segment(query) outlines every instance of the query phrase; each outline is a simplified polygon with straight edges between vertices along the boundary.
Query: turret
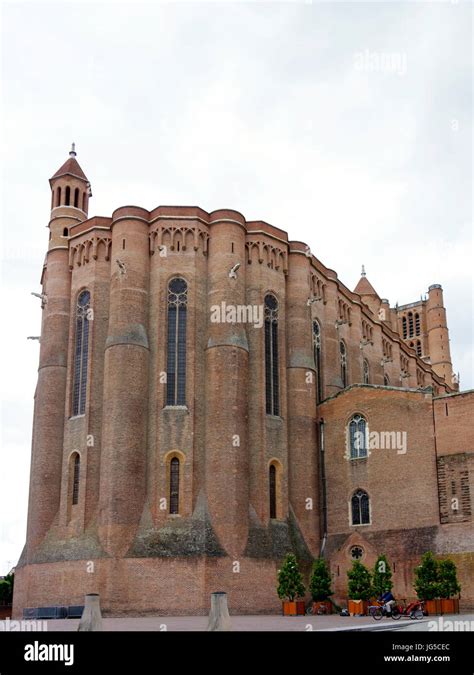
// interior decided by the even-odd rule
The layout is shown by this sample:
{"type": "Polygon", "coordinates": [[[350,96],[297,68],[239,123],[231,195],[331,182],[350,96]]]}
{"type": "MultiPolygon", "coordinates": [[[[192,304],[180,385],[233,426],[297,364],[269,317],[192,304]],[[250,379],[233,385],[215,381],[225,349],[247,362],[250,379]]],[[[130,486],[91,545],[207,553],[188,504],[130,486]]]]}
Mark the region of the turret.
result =
{"type": "Polygon", "coordinates": [[[59,508],[61,487],[61,471],[63,451],[69,331],[71,282],[68,261],[68,235],[70,226],[85,219],[87,214],[80,208],[73,206],[77,189],[87,192],[88,180],[76,160],[74,144],[69,158],[50,180],[52,195],[52,207],[49,225],[50,235],[48,250],[42,276],[42,302],[43,310],[38,377],[35,399],[27,542],[28,559],[32,560],[35,550],[49,530],[59,508]],[[67,198],[73,204],[65,204],[67,198]]]}
{"type": "Polygon", "coordinates": [[[381,308],[381,300],[374,288],[367,278],[364,265],[362,266],[361,277],[354,290],[354,292],[360,295],[363,301],[370,309],[376,317],[383,319],[384,315],[380,312],[381,308]]]}
{"type": "Polygon", "coordinates": [[[64,207],[71,208],[81,211],[84,216],[87,217],[89,200],[92,195],[90,183],[76,159],[75,143],[72,143],[71,149],[69,153],[69,157],[50,179],[50,184],[52,193],[51,200],[51,211],[56,213],[56,209],[64,207]]]}

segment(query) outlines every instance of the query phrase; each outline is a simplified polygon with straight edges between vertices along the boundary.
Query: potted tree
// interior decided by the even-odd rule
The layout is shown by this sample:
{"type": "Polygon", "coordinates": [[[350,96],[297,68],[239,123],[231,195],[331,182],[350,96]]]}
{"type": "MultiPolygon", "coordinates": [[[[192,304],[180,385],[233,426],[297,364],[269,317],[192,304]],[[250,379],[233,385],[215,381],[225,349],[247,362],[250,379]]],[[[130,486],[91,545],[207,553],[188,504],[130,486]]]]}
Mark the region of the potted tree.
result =
{"type": "Polygon", "coordinates": [[[441,614],[459,613],[459,599],[452,597],[460,593],[461,588],[457,578],[457,570],[454,561],[448,558],[438,562],[438,587],[441,605],[441,614]]]}
{"type": "Polygon", "coordinates": [[[299,570],[295,554],[288,554],[285,559],[281,568],[278,572],[278,583],[277,592],[279,597],[282,601],[283,613],[286,616],[305,615],[305,604],[304,600],[297,601],[297,598],[302,598],[305,594],[305,587],[302,581],[302,576],[299,570]]]}
{"type": "Polygon", "coordinates": [[[329,614],[332,610],[332,604],[329,598],[333,593],[331,587],[331,577],[327,562],[323,559],[319,557],[313,564],[309,588],[312,598],[312,614],[322,613],[329,614]]]}
{"type": "Polygon", "coordinates": [[[373,593],[371,573],[363,564],[356,560],[354,560],[351,569],[347,571],[348,581],[348,610],[350,615],[363,615],[367,614],[368,601],[373,593]]]}
{"type": "Polygon", "coordinates": [[[439,599],[439,592],[438,563],[432,552],[428,551],[422,557],[421,564],[415,568],[415,579],[414,588],[419,599],[424,601],[425,605],[425,610],[428,615],[435,615],[441,613],[441,604],[439,599]]]}
{"type": "Polygon", "coordinates": [[[392,578],[392,571],[385,554],[383,554],[378,557],[374,567],[372,579],[372,587],[375,601],[386,592],[391,591],[393,587],[392,578]]]}
{"type": "Polygon", "coordinates": [[[0,581],[0,620],[11,618],[12,612],[13,590],[14,579],[14,575],[10,573],[6,576],[0,581]]]}

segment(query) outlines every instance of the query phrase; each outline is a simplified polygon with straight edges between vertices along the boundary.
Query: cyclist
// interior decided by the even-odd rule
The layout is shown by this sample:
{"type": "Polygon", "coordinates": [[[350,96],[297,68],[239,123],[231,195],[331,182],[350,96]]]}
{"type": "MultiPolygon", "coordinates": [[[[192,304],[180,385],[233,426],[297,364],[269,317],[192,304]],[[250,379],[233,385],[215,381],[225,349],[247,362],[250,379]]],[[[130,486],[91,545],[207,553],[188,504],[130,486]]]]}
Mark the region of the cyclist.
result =
{"type": "Polygon", "coordinates": [[[392,607],[395,603],[395,600],[393,594],[389,591],[385,591],[378,599],[379,602],[383,602],[383,606],[388,616],[389,615],[390,615],[392,611],[392,607]]]}

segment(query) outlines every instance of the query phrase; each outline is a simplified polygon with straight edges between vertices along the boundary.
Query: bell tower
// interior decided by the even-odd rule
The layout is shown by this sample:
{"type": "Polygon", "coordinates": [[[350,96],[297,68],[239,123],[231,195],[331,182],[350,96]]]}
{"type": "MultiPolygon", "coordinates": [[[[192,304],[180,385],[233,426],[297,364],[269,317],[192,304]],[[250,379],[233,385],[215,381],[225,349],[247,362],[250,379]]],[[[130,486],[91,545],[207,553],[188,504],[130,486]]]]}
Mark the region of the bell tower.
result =
{"type": "Polygon", "coordinates": [[[51,193],[51,217],[49,225],[50,233],[49,249],[66,245],[69,234],[70,227],[78,222],[87,219],[89,200],[92,195],[90,183],[76,159],[75,143],[72,143],[69,157],[50,179],[51,193]]]}

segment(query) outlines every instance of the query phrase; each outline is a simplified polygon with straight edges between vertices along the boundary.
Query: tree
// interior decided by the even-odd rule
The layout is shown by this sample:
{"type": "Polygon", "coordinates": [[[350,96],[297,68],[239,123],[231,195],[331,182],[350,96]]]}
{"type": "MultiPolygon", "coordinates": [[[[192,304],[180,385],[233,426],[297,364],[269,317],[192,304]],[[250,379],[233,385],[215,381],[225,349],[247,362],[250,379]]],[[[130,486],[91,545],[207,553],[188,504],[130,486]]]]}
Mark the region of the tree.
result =
{"type": "Polygon", "coordinates": [[[363,564],[356,560],[352,563],[352,568],[347,572],[348,580],[348,595],[351,600],[369,600],[372,594],[372,577],[370,571],[363,564]]]}
{"type": "Polygon", "coordinates": [[[438,589],[440,597],[448,599],[457,594],[462,590],[457,578],[457,571],[455,563],[450,559],[445,559],[438,562],[438,589]]]}
{"type": "Polygon", "coordinates": [[[0,603],[8,605],[11,605],[13,600],[13,593],[14,575],[10,574],[3,578],[0,582],[0,603]]]}
{"type": "Polygon", "coordinates": [[[373,579],[372,584],[375,597],[380,597],[384,593],[392,590],[393,585],[392,580],[392,572],[389,564],[386,555],[382,554],[378,558],[375,564],[373,574],[373,579]]]}
{"type": "Polygon", "coordinates": [[[428,550],[422,557],[421,564],[415,568],[415,580],[414,587],[419,599],[424,600],[432,600],[439,597],[439,576],[438,563],[432,552],[428,550]]]}
{"type": "Polygon", "coordinates": [[[331,589],[331,577],[327,563],[323,558],[318,558],[313,564],[309,588],[313,601],[323,601],[328,599],[333,593],[331,589]]]}
{"type": "Polygon", "coordinates": [[[288,599],[289,601],[293,601],[299,597],[303,597],[306,589],[302,581],[302,576],[299,570],[297,561],[294,554],[288,554],[285,559],[281,568],[278,572],[278,585],[277,592],[280,599],[288,599]]]}

